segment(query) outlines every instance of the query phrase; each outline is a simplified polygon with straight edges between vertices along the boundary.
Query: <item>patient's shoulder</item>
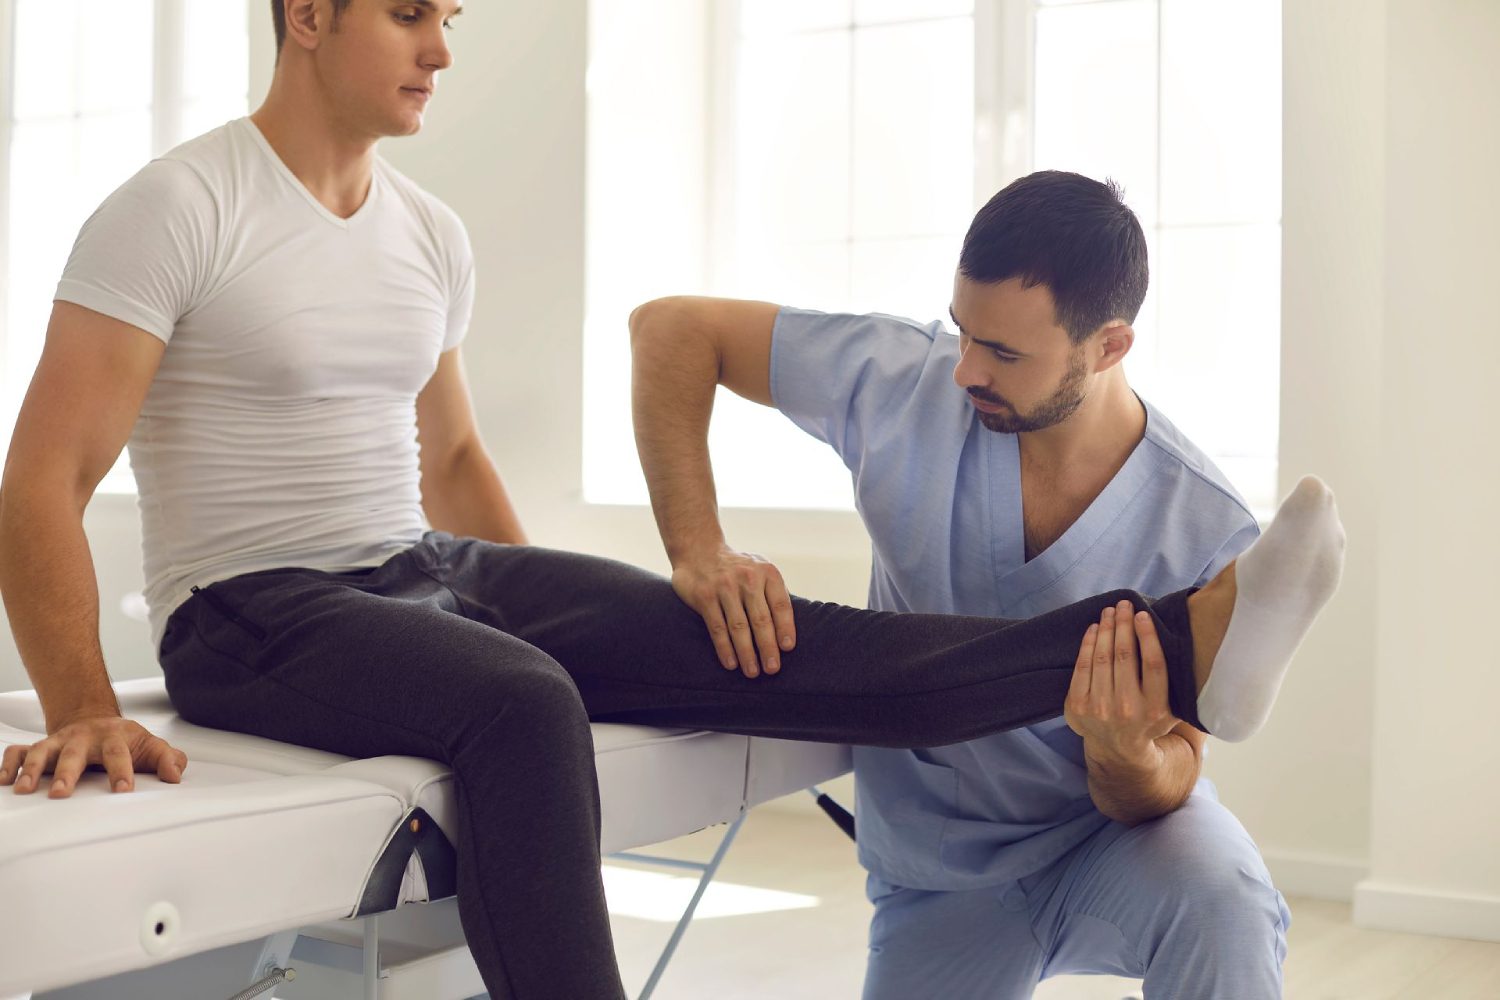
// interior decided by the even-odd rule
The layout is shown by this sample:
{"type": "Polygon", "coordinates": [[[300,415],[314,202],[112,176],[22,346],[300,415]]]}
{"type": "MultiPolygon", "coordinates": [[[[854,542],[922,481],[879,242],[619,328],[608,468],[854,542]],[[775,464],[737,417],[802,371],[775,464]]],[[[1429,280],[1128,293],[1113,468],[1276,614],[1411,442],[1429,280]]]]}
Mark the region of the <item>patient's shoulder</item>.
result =
{"type": "Polygon", "coordinates": [[[458,213],[440,198],[397,169],[382,157],[376,156],[375,169],[400,201],[420,222],[431,238],[444,248],[467,251],[469,243],[466,229],[458,213]]]}

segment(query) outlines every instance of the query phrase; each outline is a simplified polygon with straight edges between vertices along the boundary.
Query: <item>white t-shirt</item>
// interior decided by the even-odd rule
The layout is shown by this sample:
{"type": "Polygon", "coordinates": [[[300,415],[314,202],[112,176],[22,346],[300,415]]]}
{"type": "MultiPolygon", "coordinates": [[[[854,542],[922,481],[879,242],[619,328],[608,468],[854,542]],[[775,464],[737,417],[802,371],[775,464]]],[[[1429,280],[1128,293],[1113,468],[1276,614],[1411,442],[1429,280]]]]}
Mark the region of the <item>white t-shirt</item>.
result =
{"type": "Polygon", "coordinates": [[[376,156],[368,199],[347,221],[331,213],[298,181],[247,117],[185,143],[153,161],[105,200],[79,234],[55,296],[140,327],[168,344],[128,443],[142,513],[144,570],[154,645],[159,645],[166,620],[193,587],[258,570],[290,566],[337,570],[375,565],[418,541],[427,527],[420,498],[414,399],[435,371],[439,355],[460,343],[470,320],[474,290],[472,255],[464,228],[453,212],[376,156]]]}

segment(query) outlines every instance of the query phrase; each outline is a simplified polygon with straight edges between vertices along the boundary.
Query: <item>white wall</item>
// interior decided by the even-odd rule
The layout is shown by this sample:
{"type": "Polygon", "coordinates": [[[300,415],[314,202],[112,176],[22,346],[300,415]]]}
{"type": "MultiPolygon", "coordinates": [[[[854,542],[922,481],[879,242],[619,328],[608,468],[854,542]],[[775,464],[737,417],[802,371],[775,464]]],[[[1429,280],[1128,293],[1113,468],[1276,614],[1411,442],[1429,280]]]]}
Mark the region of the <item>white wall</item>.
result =
{"type": "Polygon", "coordinates": [[[1374,720],[1371,873],[1355,895],[1357,920],[1373,925],[1500,939],[1500,748],[1493,736],[1500,697],[1500,654],[1491,636],[1500,592],[1493,573],[1500,562],[1500,534],[1494,526],[1500,482],[1494,431],[1500,424],[1500,340],[1491,328],[1500,230],[1500,121],[1492,107],[1500,86],[1500,5],[1484,0],[1391,0],[1388,17],[1385,164],[1384,366],[1380,436],[1393,472],[1382,479],[1376,619],[1376,696],[1374,720]]]}
{"type": "Polygon", "coordinates": [[[1492,188],[1500,166],[1500,123],[1487,107],[1500,88],[1500,6],[1480,0],[1322,0],[1285,6],[1285,154],[1282,454],[1284,487],[1303,471],[1318,471],[1336,488],[1351,543],[1344,585],[1295,663],[1271,726],[1251,744],[1215,748],[1212,769],[1228,802],[1259,841],[1283,889],[1354,898],[1356,922],[1369,926],[1500,940],[1500,791],[1500,749],[1489,736],[1500,699],[1500,658],[1483,633],[1499,592],[1491,577],[1500,549],[1489,515],[1500,479],[1487,431],[1500,424],[1500,346],[1487,326],[1486,292],[1499,268],[1500,199],[1492,188]]]}
{"type": "Polygon", "coordinates": [[[1378,502],[1383,475],[1379,437],[1383,266],[1385,35],[1383,5],[1361,0],[1322,0],[1316,3],[1287,3],[1283,9],[1283,202],[1280,480],[1283,494],[1301,475],[1314,471],[1333,486],[1350,543],[1343,585],[1300,651],[1266,731],[1243,745],[1213,743],[1206,771],[1219,785],[1221,797],[1254,835],[1283,891],[1347,900],[1368,865],[1371,728],[1375,651],[1374,632],[1378,502]]]}

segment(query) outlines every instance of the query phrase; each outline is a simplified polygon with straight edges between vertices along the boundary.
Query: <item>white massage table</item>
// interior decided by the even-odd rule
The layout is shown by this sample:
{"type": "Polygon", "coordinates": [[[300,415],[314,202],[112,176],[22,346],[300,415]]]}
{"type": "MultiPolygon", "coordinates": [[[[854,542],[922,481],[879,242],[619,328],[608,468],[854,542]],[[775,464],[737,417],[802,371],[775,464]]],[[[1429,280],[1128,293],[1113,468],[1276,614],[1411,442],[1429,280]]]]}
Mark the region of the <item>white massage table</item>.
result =
{"type": "MultiPolygon", "coordinates": [[[[180,785],[138,774],[133,793],[110,794],[103,771],[87,770],[69,800],[47,800],[45,782],[30,796],[0,790],[0,998],[135,1000],[363,997],[367,1000],[465,1000],[485,990],[462,937],[455,902],[451,773],[435,760],[400,756],[360,759],[186,723],[172,709],[160,677],[115,684],[123,713],[187,753],[191,762],[180,785]]],[[[846,773],[852,763],[846,747],[691,731],[595,723],[593,730],[603,815],[602,849],[630,860],[698,869],[702,881],[641,996],[652,991],[748,808],[846,773]],[[708,865],[622,852],[727,822],[730,826],[708,865]]],[[[37,742],[46,732],[35,692],[0,693],[0,745],[37,742]]]]}

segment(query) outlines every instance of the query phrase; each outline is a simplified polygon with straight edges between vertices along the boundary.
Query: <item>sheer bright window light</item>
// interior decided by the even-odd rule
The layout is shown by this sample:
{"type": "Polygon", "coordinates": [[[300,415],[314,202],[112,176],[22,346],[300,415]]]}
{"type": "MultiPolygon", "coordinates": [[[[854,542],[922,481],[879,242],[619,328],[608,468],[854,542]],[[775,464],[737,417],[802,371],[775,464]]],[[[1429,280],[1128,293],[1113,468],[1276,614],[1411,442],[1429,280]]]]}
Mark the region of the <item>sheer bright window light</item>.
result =
{"type": "Polygon", "coordinates": [[[974,0],[854,0],[854,17],[857,24],[874,24],[893,21],[911,21],[921,19],[972,15],[974,10],[974,0]]]}
{"type": "MultiPolygon", "coordinates": [[[[7,160],[0,174],[0,200],[4,208],[0,315],[6,320],[0,346],[0,430],[7,438],[42,348],[53,292],[79,228],[98,204],[153,156],[184,140],[246,112],[248,83],[248,28],[243,0],[16,0],[7,7],[10,58],[0,69],[9,76],[10,106],[0,111],[7,160]]],[[[101,492],[134,492],[127,459],[123,456],[99,487],[101,492]]]]}
{"type": "Polygon", "coordinates": [[[1111,177],[1125,188],[1130,205],[1145,226],[1155,225],[1158,160],[1156,135],[1157,81],[1157,12],[1155,0],[1112,0],[1096,4],[1043,8],[1036,14],[1035,49],[1034,169],[1063,169],[1097,178],[1111,177]]]}
{"type": "Polygon", "coordinates": [[[763,35],[782,36],[789,34],[830,29],[846,29],[850,24],[852,8],[851,0],[746,0],[737,4],[719,4],[717,14],[722,17],[737,18],[740,37],[749,38],[763,35]]]}
{"type": "MultiPolygon", "coordinates": [[[[589,275],[585,386],[585,499],[597,503],[644,503],[647,499],[629,431],[628,357],[617,344],[630,306],[664,291],[752,298],[824,310],[868,309],[934,319],[946,312],[959,243],[973,209],[974,47],[973,0],[806,0],[709,3],[709,23],[674,30],[670,18],[653,19],[667,0],[631,3],[595,3],[591,17],[589,275]],[[667,210],[667,227],[627,227],[629,213],[598,197],[618,174],[648,164],[673,177],[688,159],[701,164],[709,187],[680,227],[681,195],[657,178],[644,178],[633,198],[667,210]],[[602,120],[622,110],[622,94],[635,89],[643,100],[630,109],[640,130],[653,135],[667,118],[703,143],[701,152],[664,162],[661,139],[647,144],[602,120]],[[640,85],[640,74],[660,74],[674,60],[683,67],[678,82],[696,78],[702,103],[690,110],[677,106],[678,90],[640,85]],[[652,48],[648,57],[630,59],[633,46],[676,30],[689,53],[697,37],[716,41],[693,57],[652,48]],[[670,262],[674,238],[700,253],[696,271],[670,262]],[[617,281],[625,269],[652,270],[631,286],[617,281]],[[629,232],[631,265],[613,266],[627,246],[616,233],[629,232]],[[678,276],[677,287],[662,287],[667,273],[678,276]],[[623,6],[633,12],[628,24],[615,10],[623,6]],[[607,259],[595,255],[603,246],[617,248],[607,259]]],[[[719,391],[709,441],[721,506],[852,509],[849,474],[831,451],[776,413],[719,391]]]]}
{"type": "Polygon", "coordinates": [[[974,121],[973,21],[969,16],[873,25],[854,31],[852,238],[856,239],[931,237],[964,231],[974,211],[972,136],[974,121]]]}
{"type": "MultiPolygon", "coordinates": [[[[672,291],[755,298],[821,309],[889,312],[925,322],[945,316],[961,239],[974,210],[1003,183],[1030,169],[1059,168],[1119,182],[1146,230],[1153,275],[1127,368],[1133,384],[1207,451],[1260,513],[1274,503],[1279,390],[1280,8],[1271,0],[714,0],[603,0],[592,7],[594,68],[609,67],[610,87],[590,89],[589,312],[585,406],[585,498],[594,503],[646,502],[630,429],[624,318],[643,299],[672,291]],[[976,134],[1006,166],[976,158],[976,134]]],[[[846,507],[851,501],[847,473],[827,450],[774,413],[719,392],[710,440],[721,506],[846,507]]]]}
{"type": "Polygon", "coordinates": [[[585,497],[592,502],[645,503],[646,489],[637,459],[630,417],[630,351],[626,324],[630,310],[648,298],[705,289],[707,247],[708,147],[704,92],[708,55],[701,41],[708,31],[702,4],[685,0],[621,0],[591,5],[588,72],[586,297],[583,389],[585,497]]]}
{"type": "MultiPolygon", "coordinates": [[[[199,135],[247,112],[246,94],[249,76],[249,49],[244,4],[222,0],[206,3],[198,0],[182,3],[183,20],[182,107],[180,130],[183,138],[199,135]]],[[[269,10],[256,14],[269,17],[269,10]]]]}
{"type": "Polygon", "coordinates": [[[1137,344],[1126,364],[1133,385],[1210,455],[1259,514],[1268,514],[1276,498],[1279,381],[1280,215],[1280,5],[1270,0],[1101,0],[1091,3],[1045,3],[1036,10],[1035,166],[1064,168],[1121,182],[1126,198],[1146,227],[1152,268],[1151,292],[1137,322],[1137,344]]]}

